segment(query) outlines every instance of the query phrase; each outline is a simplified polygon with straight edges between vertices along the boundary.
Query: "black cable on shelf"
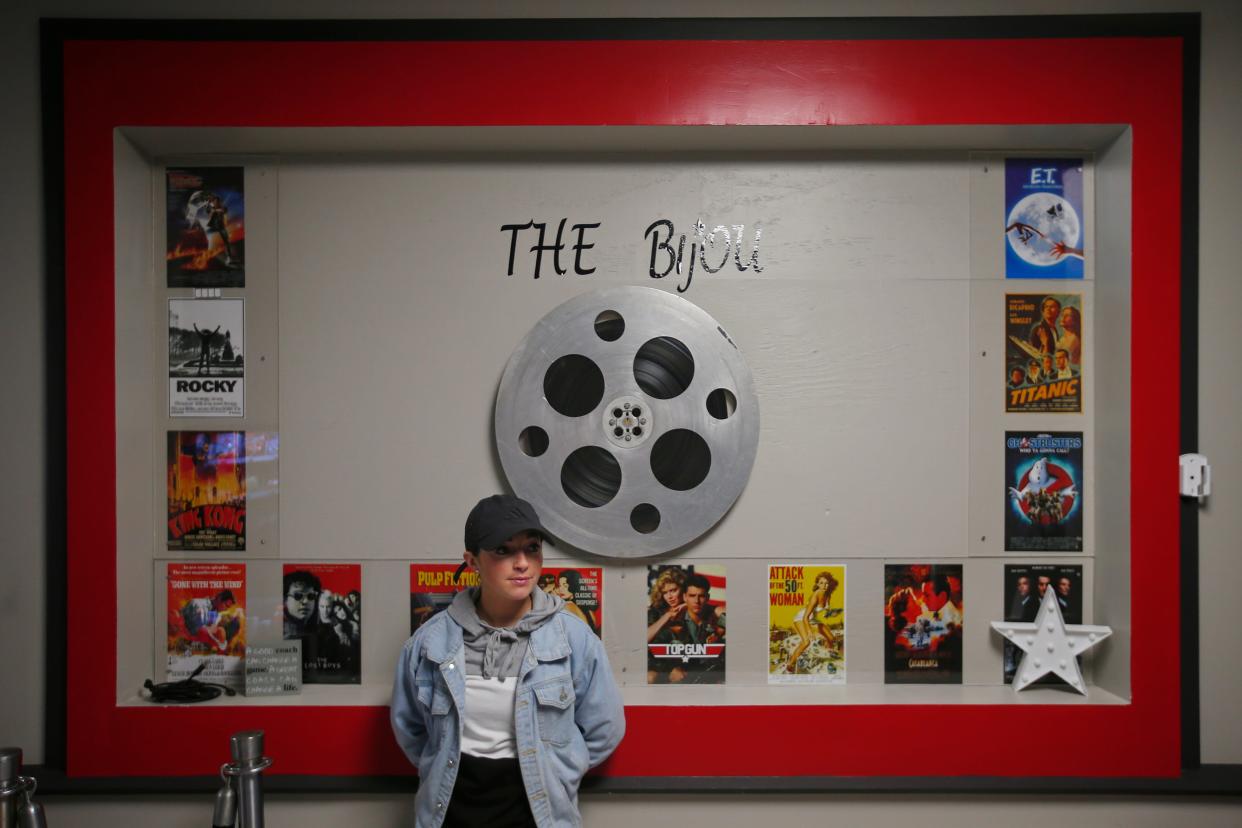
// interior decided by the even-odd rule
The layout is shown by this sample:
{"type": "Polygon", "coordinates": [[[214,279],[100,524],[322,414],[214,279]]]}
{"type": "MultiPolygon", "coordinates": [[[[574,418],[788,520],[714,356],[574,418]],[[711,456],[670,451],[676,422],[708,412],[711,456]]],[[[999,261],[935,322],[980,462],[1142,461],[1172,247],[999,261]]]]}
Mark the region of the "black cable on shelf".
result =
{"type": "Polygon", "coordinates": [[[154,703],[163,704],[184,704],[208,701],[219,697],[222,692],[230,697],[236,695],[236,691],[221,684],[197,681],[196,677],[208,666],[204,661],[185,679],[174,682],[154,683],[150,678],[144,682],[144,687],[149,693],[149,700],[154,703]]]}

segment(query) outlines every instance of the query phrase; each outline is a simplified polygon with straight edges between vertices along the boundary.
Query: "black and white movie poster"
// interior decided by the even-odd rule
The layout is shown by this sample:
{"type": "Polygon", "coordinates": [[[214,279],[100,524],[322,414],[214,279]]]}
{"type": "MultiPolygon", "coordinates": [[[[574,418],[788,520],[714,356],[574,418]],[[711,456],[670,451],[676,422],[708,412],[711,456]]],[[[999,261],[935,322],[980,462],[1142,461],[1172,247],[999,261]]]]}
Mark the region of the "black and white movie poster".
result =
{"type": "Polygon", "coordinates": [[[221,299],[170,299],[168,332],[169,417],[244,417],[244,298],[221,299]]]}

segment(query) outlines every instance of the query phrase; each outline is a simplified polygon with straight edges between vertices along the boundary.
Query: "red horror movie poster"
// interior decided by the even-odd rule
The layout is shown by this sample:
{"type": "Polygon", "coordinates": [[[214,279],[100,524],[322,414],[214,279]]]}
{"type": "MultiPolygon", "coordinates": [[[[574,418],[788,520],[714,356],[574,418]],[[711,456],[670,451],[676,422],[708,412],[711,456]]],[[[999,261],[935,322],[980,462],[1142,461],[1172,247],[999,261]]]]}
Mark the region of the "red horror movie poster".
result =
{"type": "Polygon", "coordinates": [[[166,673],[168,682],[187,679],[199,666],[206,665],[198,680],[225,684],[239,689],[244,681],[243,661],[246,649],[245,605],[246,597],[246,566],[240,563],[190,562],[170,562],[167,566],[167,614],[166,673]]]}
{"type": "Polygon", "coordinates": [[[246,512],[245,433],[233,431],[170,431],[167,435],[167,549],[172,550],[203,551],[245,551],[246,512]]]}

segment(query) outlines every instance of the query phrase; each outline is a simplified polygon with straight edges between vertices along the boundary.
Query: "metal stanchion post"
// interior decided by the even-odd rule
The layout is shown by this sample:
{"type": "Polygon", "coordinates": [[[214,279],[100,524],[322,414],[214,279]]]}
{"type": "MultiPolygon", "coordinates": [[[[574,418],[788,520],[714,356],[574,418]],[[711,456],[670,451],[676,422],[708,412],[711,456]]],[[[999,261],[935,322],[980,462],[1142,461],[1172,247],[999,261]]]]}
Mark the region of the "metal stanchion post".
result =
{"type": "Polygon", "coordinates": [[[241,819],[239,828],[264,828],[263,803],[261,781],[261,772],[271,765],[272,759],[263,756],[264,733],[256,730],[238,732],[231,737],[230,745],[233,762],[223,767],[222,774],[227,777],[236,777],[237,783],[236,806],[228,803],[229,795],[222,790],[217,796],[217,811],[228,811],[235,807],[240,814],[241,819]]]}
{"type": "Polygon", "coordinates": [[[20,748],[10,747],[0,748],[0,828],[17,828],[16,815],[18,796],[22,789],[20,773],[22,764],[22,752],[20,748]]]}
{"type": "Polygon", "coordinates": [[[22,776],[22,752],[20,748],[12,747],[0,748],[0,828],[46,828],[46,820],[42,806],[32,800],[37,784],[35,778],[22,776]],[[19,797],[24,798],[19,803],[19,797]]]}

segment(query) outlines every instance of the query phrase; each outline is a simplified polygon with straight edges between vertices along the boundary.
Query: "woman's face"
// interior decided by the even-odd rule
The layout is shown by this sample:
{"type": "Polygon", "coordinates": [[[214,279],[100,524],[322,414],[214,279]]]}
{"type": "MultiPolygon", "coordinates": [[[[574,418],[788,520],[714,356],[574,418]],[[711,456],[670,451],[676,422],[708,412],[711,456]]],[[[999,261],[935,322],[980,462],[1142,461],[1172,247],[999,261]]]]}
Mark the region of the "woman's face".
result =
{"type": "Polygon", "coordinates": [[[815,587],[816,590],[823,589],[827,589],[829,585],[829,581],[827,575],[822,574],[816,578],[815,587]]]}
{"type": "Polygon", "coordinates": [[[569,580],[566,575],[562,575],[557,578],[555,593],[560,597],[566,600],[571,600],[573,596],[569,584],[569,580]]]}
{"type": "Polygon", "coordinates": [[[682,589],[675,583],[669,582],[661,589],[661,594],[666,604],[670,607],[678,606],[682,603],[681,596],[682,589]]]}
{"type": "Polygon", "coordinates": [[[1062,312],[1060,318],[1061,327],[1067,330],[1074,330],[1076,326],[1074,322],[1072,308],[1065,308],[1062,312]]]}

